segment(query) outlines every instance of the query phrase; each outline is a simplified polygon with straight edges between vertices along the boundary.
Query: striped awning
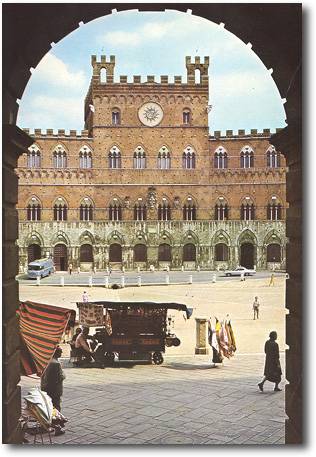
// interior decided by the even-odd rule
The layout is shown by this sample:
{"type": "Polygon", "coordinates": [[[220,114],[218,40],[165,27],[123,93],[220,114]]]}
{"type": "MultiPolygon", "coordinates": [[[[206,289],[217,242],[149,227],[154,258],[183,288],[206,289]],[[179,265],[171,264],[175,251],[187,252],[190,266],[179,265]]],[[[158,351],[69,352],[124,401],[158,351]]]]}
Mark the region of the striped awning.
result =
{"type": "Polygon", "coordinates": [[[74,311],[72,310],[55,306],[25,301],[27,302],[20,302],[20,306],[17,312],[19,320],[19,324],[21,339],[21,351],[22,373],[28,375],[35,373],[40,376],[45,369],[53,354],[56,347],[60,342],[62,336],[67,326],[69,319],[73,320],[74,311]]]}

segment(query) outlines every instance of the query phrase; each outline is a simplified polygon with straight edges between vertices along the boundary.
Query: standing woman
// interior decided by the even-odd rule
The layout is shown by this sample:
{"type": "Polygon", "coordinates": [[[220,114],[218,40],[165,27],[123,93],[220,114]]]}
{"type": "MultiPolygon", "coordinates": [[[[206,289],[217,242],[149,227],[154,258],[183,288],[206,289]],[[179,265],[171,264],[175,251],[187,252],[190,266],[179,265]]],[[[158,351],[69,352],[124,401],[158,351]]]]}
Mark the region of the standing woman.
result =
{"type": "Polygon", "coordinates": [[[276,342],[277,338],[277,333],[273,330],[269,335],[269,340],[265,344],[265,351],[266,357],[264,371],[264,376],[262,380],[258,385],[260,391],[263,391],[263,386],[265,381],[267,380],[271,382],[275,383],[274,391],[281,391],[279,384],[281,380],[281,376],[282,374],[279,356],[279,347],[276,342]]]}

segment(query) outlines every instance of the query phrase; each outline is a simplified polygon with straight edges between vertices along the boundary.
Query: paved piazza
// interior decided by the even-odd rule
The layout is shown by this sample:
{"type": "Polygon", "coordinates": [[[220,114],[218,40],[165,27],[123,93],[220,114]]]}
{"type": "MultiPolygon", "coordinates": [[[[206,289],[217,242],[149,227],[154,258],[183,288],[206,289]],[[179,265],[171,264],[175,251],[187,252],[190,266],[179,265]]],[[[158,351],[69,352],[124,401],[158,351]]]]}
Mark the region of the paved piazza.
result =
{"type": "MultiPolygon", "coordinates": [[[[62,360],[67,379],[64,383],[63,412],[69,419],[64,435],[52,438],[55,444],[260,444],[284,444],[284,377],[281,384],[283,391],[279,393],[273,392],[273,384],[266,382],[264,394],[259,392],[257,386],[262,374],[264,361],[263,346],[271,330],[278,331],[282,370],[284,374],[285,324],[285,277],[277,277],[274,286],[269,287],[267,278],[261,279],[250,278],[243,282],[233,279],[212,284],[200,284],[140,287],[111,290],[100,287],[88,288],[91,300],[177,301],[195,309],[191,320],[185,321],[182,314],[171,310],[171,315],[175,316],[175,332],[181,340],[179,348],[167,348],[164,365],[135,364],[122,363],[103,370],[95,368],[73,368],[68,361],[68,346],[64,346],[64,356],[62,360]],[[231,318],[237,344],[237,352],[233,358],[214,368],[210,365],[210,356],[194,355],[195,343],[195,317],[213,317],[224,318],[228,313],[231,318]],[[253,321],[252,304],[255,294],[259,297],[261,305],[259,320],[253,321]]],[[[81,299],[83,287],[30,286],[20,285],[20,298],[69,307],[76,309],[76,301],[81,299]]],[[[21,377],[22,395],[32,386],[38,385],[39,381],[33,378],[21,377]]]]}

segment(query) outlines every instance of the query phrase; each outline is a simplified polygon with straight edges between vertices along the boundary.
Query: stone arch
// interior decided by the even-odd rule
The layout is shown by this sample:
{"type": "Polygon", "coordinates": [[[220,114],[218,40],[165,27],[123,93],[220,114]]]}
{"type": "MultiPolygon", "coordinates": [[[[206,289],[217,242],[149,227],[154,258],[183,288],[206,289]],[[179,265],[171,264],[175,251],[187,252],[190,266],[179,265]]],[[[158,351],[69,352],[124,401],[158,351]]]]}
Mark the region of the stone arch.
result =
{"type": "Polygon", "coordinates": [[[194,231],[190,230],[189,230],[183,234],[180,241],[180,244],[183,245],[186,243],[196,243],[194,244],[199,245],[199,239],[197,235],[194,231]]]}
{"type": "Polygon", "coordinates": [[[53,235],[51,242],[52,247],[53,246],[59,243],[63,243],[64,244],[68,247],[70,247],[71,243],[69,237],[66,232],[65,232],[61,230],[59,231],[53,235]]]}
{"type": "Polygon", "coordinates": [[[158,239],[159,244],[164,243],[170,244],[172,247],[174,244],[174,239],[172,235],[167,230],[163,230],[159,235],[159,241],[158,239]]]}
{"type": "Polygon", "coordinates": [[[84,244],[89,244],[94,245],[95,241],[95,238],[91,232],[87,230],[86,230],[80,234],[79,239],[79,245],[84,244]]]}
{"type": "Polygon", "coordinates": [[[219,243],[224,243],[228,245],[229,246],[231,246],[231,239],[229,235],[225,230],[221,229],[217,231],[216,231],[212,238],[211,245],[214,246],[219,243]]]}
{"type": "Polygon", "coordinates": [[[124,237],[119,231],[115,230],[113,230],[107,237],[107,244],[109,245],[112,243],[118,243],[122,245],[125,245],[125,241],[124,237]]]}
{"type": "Polygon", "coordinates": [[[25,240],[25,245],[26,247],[31,244],[37,244],[43,247],[45,243],[44,242],[42,235],[38,232],[36,231],[32,231],[32,232],[25,240]]]}

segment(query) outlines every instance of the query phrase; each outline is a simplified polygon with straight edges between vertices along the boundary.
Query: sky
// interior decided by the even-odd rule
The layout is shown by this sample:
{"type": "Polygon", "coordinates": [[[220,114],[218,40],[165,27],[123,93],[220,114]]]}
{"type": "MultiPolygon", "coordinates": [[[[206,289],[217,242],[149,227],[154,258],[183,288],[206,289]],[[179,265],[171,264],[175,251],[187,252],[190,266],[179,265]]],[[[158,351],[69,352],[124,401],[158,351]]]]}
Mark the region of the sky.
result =
{"type": "Polygon", "coordinates": [[[67,130],[72,129],[80,130],[84,128],[83,109],[84,101],[92,74],[91,55],[116,55],[116,61],[114,82],[119,82],[119,75],[127,75],[130,83],[134,75],[141,75],[144,82],[147,75],[156,75],[159,82],[161,75],[169,75],[169,81],[173,81],[173,75],[181,75],[186,82],[185,56],[210,56],[209,76],[210,80],[209,103],[213,106],[209,115],[210,132],[243,129],[247,130],[269,128],[273,131],[286,126],[283,102],[270,72],[251,48],[222,26],[193,15],[174,11],[160,12],[139,12],[130,10],[109,15],[84,24],[51,48],[33,72],[20,103],[18,125],[22,128],[63,129],[67,130]]]}

